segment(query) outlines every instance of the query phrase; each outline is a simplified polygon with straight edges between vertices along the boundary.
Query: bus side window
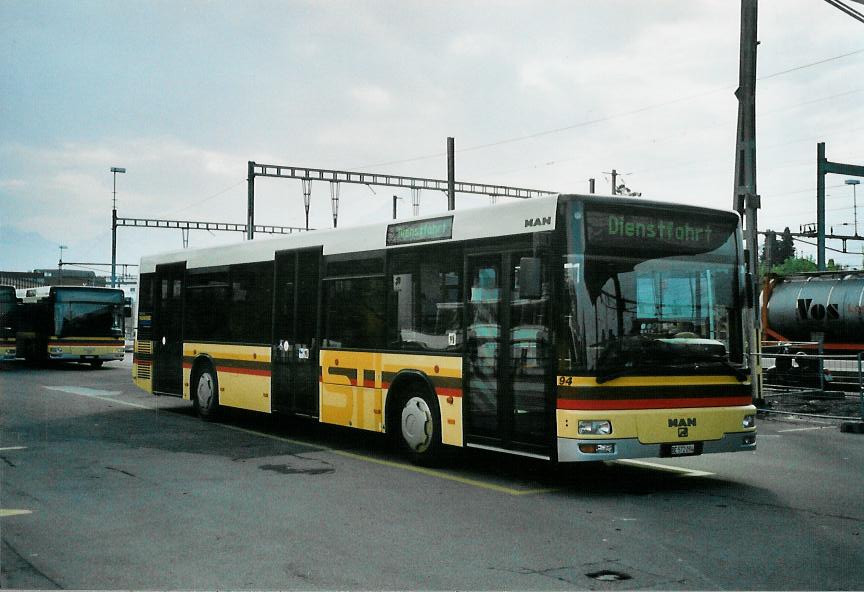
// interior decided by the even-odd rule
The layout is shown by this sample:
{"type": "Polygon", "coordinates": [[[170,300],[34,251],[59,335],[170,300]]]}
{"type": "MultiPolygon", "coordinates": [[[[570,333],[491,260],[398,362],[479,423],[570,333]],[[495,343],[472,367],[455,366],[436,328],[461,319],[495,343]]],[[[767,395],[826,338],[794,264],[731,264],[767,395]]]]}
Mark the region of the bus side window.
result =
{"type": "Polygon", "coordinates": [[[390,347],[411,350],[453,351],[462,347],[462,310],[461,253],[430,253],[426,250],[410,250],[393,257],[390,267],[390,300],[388,324],[388,343],[390,347]]]}

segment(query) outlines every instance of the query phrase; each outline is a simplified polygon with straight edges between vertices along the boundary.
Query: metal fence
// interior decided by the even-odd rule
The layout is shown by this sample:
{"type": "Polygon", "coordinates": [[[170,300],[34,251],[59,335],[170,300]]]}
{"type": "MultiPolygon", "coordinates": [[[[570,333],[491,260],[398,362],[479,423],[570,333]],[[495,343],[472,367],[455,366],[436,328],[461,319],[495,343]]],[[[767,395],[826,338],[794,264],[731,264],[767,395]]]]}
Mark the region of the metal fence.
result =
{"type": "Polygon", "coordinates": [[[761,361],[763,370],[763,411],[816,417],[839,420],[864,420],[864,352],[848,355],[835,355],[799,350],[792,344],[776,351],[763,353],[761,361]]]}

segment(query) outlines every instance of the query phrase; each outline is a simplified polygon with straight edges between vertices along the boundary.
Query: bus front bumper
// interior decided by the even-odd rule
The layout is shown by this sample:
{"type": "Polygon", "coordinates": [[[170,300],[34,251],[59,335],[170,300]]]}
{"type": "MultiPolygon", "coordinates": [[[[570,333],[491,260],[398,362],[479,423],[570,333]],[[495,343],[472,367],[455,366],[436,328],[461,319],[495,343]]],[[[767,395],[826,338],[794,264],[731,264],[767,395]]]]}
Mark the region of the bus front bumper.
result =
{"type": "Polygon", "coordinates": [[[606,461],[620,459],[645,458],[659,457],[668,458],[693,456],[712,453],[752,451],[756,449],[756,431],[728,433],[719,439],[699,442],[676,442],[652,444],[643,444],[637,438],[611,439],[610,440],[557,438],[558,462],[606,461]]]}

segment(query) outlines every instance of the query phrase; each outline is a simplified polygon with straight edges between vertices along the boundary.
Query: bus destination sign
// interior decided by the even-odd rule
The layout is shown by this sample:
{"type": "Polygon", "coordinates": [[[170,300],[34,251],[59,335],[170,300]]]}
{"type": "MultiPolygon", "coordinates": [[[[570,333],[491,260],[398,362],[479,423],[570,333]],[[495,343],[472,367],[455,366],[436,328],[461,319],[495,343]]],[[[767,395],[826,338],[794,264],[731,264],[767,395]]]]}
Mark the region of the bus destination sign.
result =
{"type": "Polygon", "coordinates": [[[715,216],[697,216],[674,212],[635,208],[622,214],[620,210],[610,211],[586,207],[586,219],[587,245],[593,251],[614,250],[618,249],[644,251],[668,251],[668,255],[679,254],[691,254],[709,252],[724,244],[736,227],[736,221],[715,216]]]}
{"type": "Polygon", "coordinates": [[[453,216],[447,217],[393,224],[388,225],[387,229],[386,246],[393,246],[452,239],[453,216]]]}

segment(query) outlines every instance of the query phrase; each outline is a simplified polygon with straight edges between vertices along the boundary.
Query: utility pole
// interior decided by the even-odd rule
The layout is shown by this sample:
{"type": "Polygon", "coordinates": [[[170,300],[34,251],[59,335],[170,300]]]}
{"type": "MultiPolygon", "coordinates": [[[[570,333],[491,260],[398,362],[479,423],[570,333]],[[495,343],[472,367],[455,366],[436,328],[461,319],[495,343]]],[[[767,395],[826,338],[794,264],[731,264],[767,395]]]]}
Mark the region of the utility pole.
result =
{"type": "Polygon", "coordinates": [[[116,174],[119,173],[123,174],[126,173],[126,169],[121,167],[111,167],[110,171],[113,175],[113,195],[112,218],[112,257],[111,280],[111,288],[116,287],[116,237],[117,221],[116,198],[116,174]]]}
{"type": "Polygon", "coordinates": [[[63,250],[69,248],[65,245],[60,244],[59,247],[58,275],[59,275],[58,281],[58,285],[63,285],[63,263],[62,256],[63,250]]]}
{"type": "Polygon", "coordinates": [[[751,358],[750,363],[753,400],[762,403],[761,372],[761,311],[759,305],[760,284],[758,270],[758,231],[757,214],[760,204],[756,181],[756,119],[755,100],[756,88],[758,0],[741,0],[741,22],[739,64],[739,88],[734,92],[738,100],[738,116],[735,169],[735,182],[733,204],[735,210],[745,219],[745,249],[748,274],[751,280],[749,299],[753,304],[747,315],[751,347],[751,358]]]}
{"type": "Polygon", "coordinates": [[[455,210],[455,152],[454,137],[447,137],[447,161],[448,177],[447,181],[448,201],[448,211],[455,210]]]}
{"type": "MultiPolygon", "coordinates": [[[[864,166],[832,162],[826,159],[825,143],[820,141],[817,146],[817,271],[826,271],[825,252],[826,227],[825,216],[825,175],[829,173],[864,177],[864,166]]],[[[857,202],[854,207],[857,209],[857,202]]]]}
{"type": "Polygon", "coordinates": [[[589,193],[594,195],[595,191],[595,179],[590,177],[589,182],[589,193]]]}
{"type": "Polygon", "coordinates": [[[254,234],[254,202],[255,198],[254,189],[254,181],[256,173],[255,169],[256,163],[253,161],[247,161],[247,224],[246,228],[247,232],[247,240],[253,240],[254,234]]]}
{"type": "Polygon", "coordinates": [[[611,174],[611,181],[612,189],[611,194],[616,196],[617,192],[617,173],[616,169],[612,169],[611,174]]]}

